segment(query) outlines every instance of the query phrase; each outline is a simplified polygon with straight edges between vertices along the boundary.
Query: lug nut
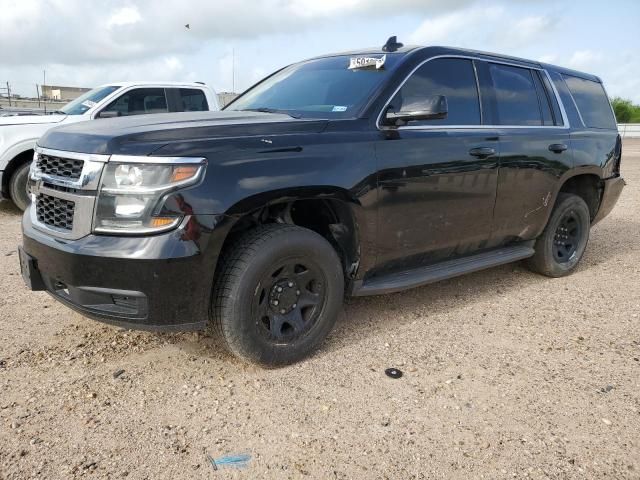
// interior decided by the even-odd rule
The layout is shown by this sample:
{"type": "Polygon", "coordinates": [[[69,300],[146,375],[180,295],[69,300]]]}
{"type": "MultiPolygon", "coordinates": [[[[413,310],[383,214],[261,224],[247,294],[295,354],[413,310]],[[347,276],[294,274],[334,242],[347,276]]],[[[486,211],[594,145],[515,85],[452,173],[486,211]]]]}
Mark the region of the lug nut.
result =
{"type": "Polygon", "coordinates": [[[297,307],[297,304],[294,303],[292,307],[295,308],[297,307]]]}
{"type": "Polygon", "coordinates": [[[289,282],[288,285],[291,289],[294,285],[293,282],[289,282]]]}
{"type": "Polygon", "coordinates": [[[279,303],[279,301],[278,300],[274,300],[273,302],[274,303],[272,304],[277,306],[279,303]]]}
{"type": "Polygon", "coordinates": [[[300,293],[300,290],[297,290],[296,293],[296,295],[300,295],[301,291],[300,293]]]}
{"type": "Polygon", "coordinates": [[[281,292],[283,291],[282,287],[277,287],[277,292],[281,292]]]}
{"type": "Polygon", "coordinates": [[[281,314],[285,314],[286,312],[286,310],[282,309],[280,311],[281,314]]]}

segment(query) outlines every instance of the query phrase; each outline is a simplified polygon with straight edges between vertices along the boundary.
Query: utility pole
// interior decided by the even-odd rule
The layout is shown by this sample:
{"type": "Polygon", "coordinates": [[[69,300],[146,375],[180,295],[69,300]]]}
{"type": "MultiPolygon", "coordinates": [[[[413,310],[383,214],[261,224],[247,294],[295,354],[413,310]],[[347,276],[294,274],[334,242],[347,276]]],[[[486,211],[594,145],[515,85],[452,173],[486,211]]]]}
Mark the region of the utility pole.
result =
{"type": "Polygon", "coordinates": [[[43,70],[43,82],[42,89],[43,99],[44,111],[45,115],[47,113],[46,108],[46,98],[44,88],[46,84],[46,70],[43,70]]]}
{"type": "Polygon", "coordinates": [[[11,107],[11,94],[10,85],[8,81],[6,83],[7,96],[8,98],[9,107],[11,107]]]}
{"type": "Polygon", "coordinates": [[[38,108],[40,108],[40,93],[39,86],[37,83],[35,84],[36,88],[38,103],[38,108]]]}

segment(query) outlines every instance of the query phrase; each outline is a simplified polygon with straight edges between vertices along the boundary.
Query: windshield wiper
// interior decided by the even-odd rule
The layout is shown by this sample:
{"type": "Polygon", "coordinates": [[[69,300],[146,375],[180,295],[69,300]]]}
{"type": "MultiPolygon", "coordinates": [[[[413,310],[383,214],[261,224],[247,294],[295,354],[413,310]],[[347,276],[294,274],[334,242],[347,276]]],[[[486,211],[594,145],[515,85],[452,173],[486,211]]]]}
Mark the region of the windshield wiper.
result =
{"type": "Polygon", "coordinates": [[[66,112],[65,112],[61,110],[53,110],[55,111],[47,112],[47,114],[59,114],[66,115],[66,112]]]}
{"type": "Polygon", "coordinates": [[[260,107],[258,108],[243,109],[239,111],[251,111],[265,113],[280,113],[288,115],[293,118],[299,119],[302,116],[293,114],[292,113],[286,110],[277,109],[265,107],[260,107]]]}

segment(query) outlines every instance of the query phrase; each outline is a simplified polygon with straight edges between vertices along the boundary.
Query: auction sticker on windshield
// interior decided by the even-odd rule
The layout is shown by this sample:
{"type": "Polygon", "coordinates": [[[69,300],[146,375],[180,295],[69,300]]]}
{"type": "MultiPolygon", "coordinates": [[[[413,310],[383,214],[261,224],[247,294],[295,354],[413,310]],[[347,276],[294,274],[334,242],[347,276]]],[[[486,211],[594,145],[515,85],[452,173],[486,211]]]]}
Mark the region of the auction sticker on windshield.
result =
{"type": "Polygon", "coordinates": [[[355,69],[372,68],[379,69],[383,68],[386,60],[386,55],[384,55],[380,58],[370,57],[354,57],[350,58],[350,62],[349,69],[355,69]]]}

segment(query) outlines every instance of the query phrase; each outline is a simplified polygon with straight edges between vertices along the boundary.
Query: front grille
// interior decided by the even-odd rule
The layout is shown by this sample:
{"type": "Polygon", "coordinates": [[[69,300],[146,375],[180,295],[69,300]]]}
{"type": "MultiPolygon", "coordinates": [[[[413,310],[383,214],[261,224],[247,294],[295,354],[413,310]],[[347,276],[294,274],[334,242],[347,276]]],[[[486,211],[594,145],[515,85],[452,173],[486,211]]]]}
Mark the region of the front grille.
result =
{"type": "Polygon", "coordinates": [[[84,164],[83,160],[72,159],[54,156],[39,154],[36,163],[37,168],[44,174],[76,180],[80,178],[84,164]]]}
{"type": "Polygon", "coordinates": [[[37,220],[41,223],[48,226],[70,231],[73,229],[73,222],[75,202],[62,199],[43,194],[37,194],[35,207],[37,220]]]}

